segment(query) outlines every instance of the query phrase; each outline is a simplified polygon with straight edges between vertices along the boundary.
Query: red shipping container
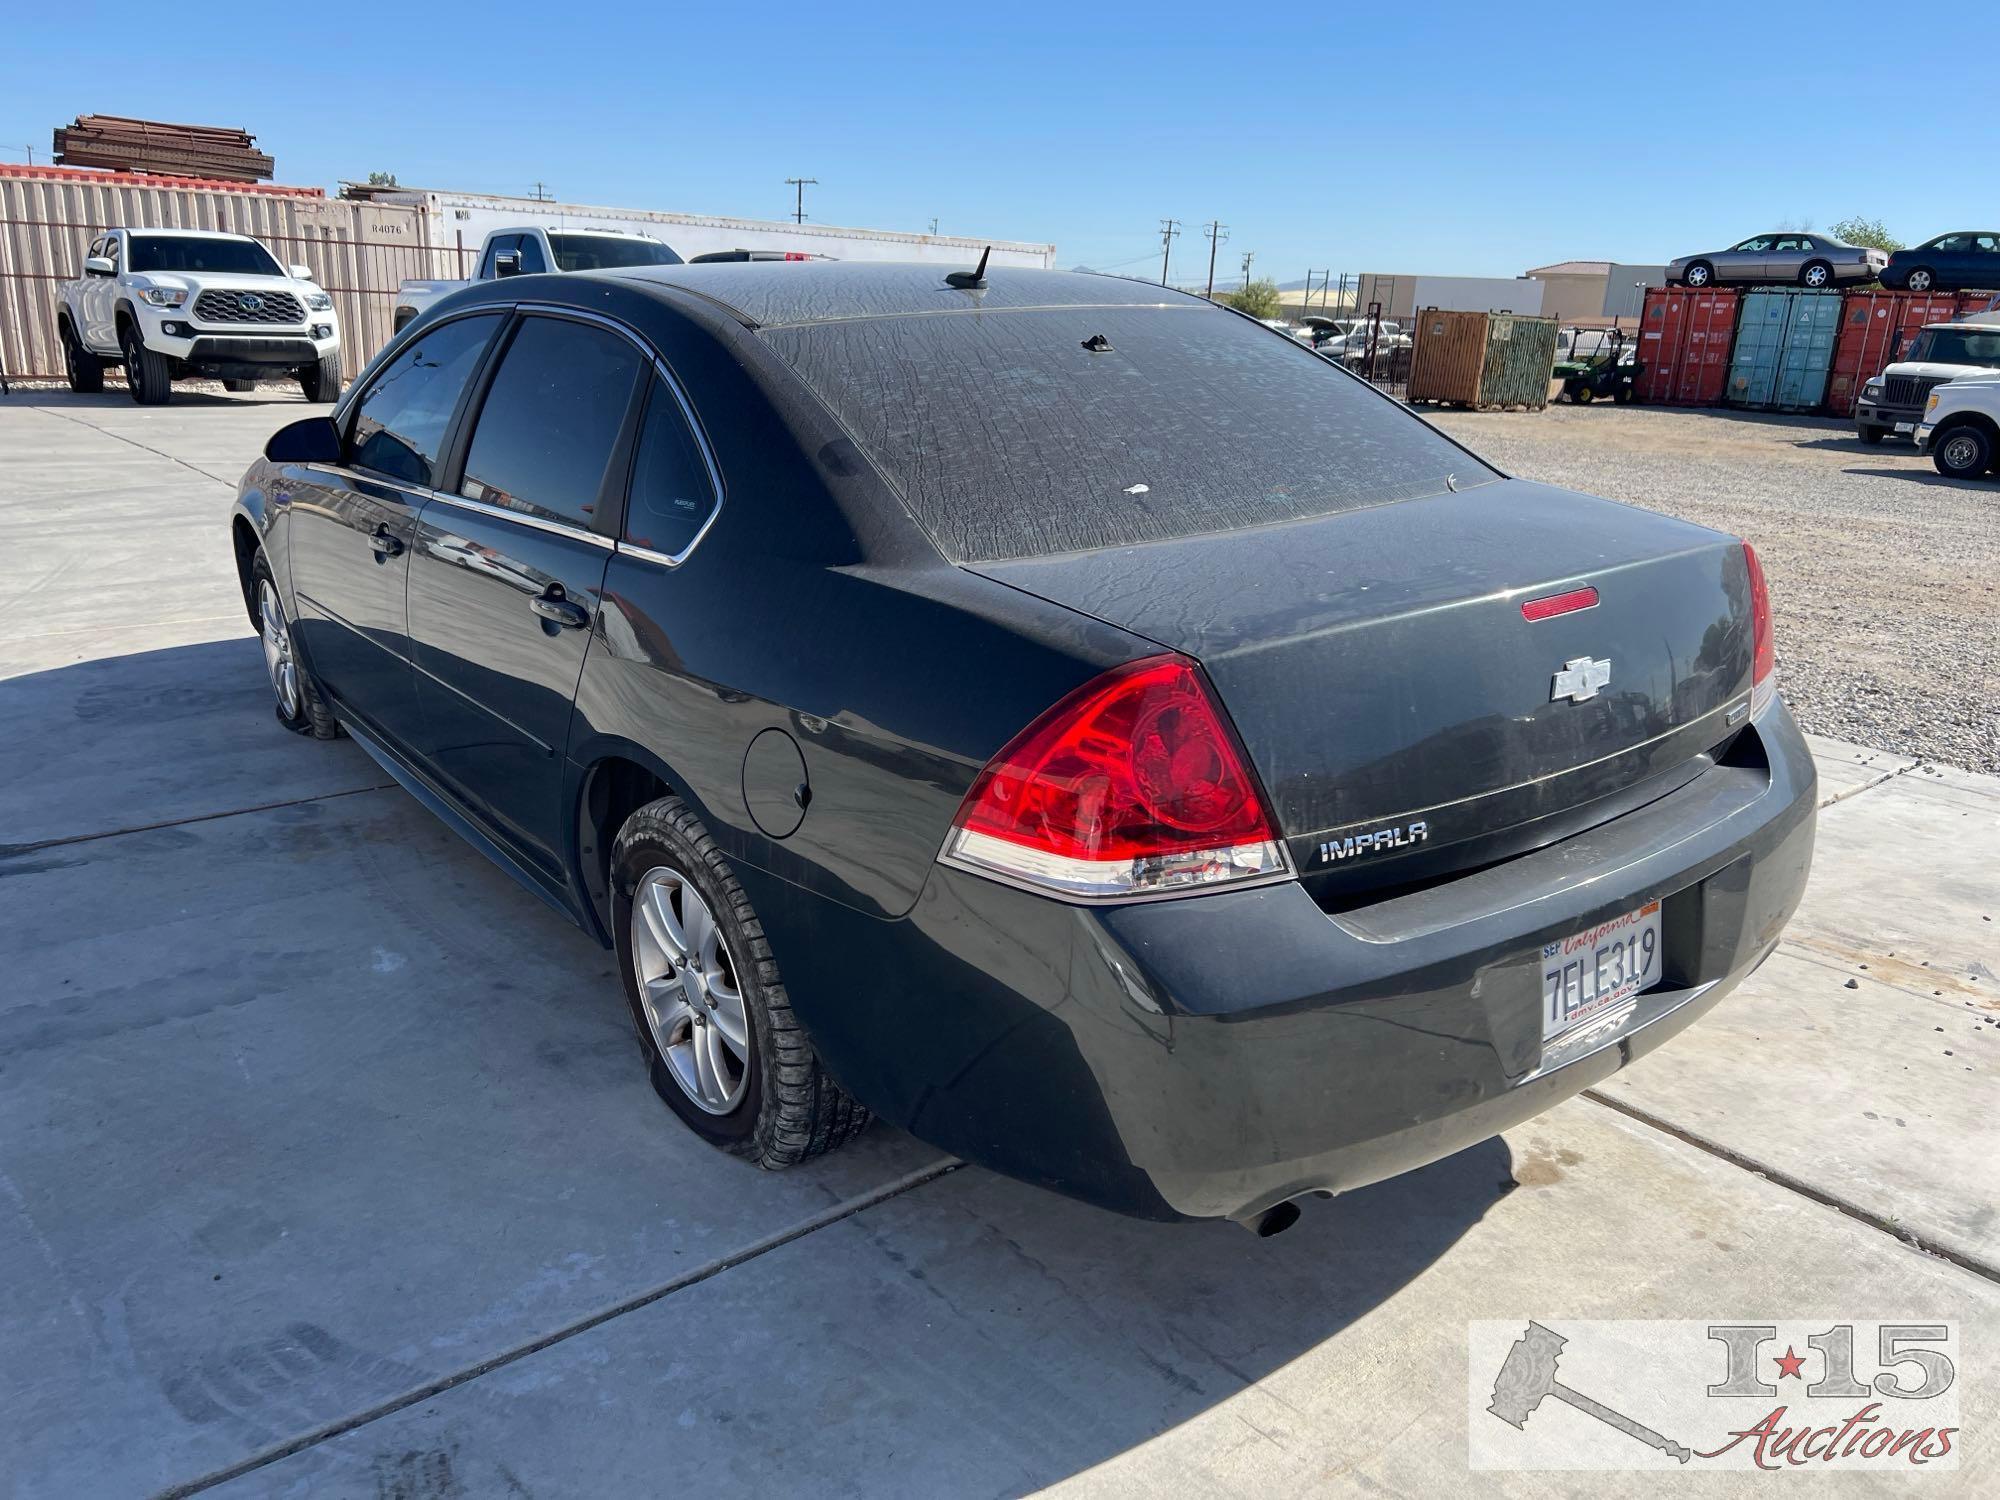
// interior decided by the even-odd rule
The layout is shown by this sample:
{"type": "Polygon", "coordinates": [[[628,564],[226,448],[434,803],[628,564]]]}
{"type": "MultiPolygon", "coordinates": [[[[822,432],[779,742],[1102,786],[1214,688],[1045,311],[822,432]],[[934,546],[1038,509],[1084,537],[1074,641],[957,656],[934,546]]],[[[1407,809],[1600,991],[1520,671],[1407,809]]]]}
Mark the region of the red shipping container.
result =
{"type": "Polygon", "coordinates": [[[1830,415],[1851,417],[1860,388],[1907,349],[1911,336],[1928,323],[1948,321],[1984,308],[1990,299],[1988,293],[1914,293],[1902,291],[1854,289],[1846,293],[1824,408],[1830,415]]]}
{"type": "Polygon", "coordinates": [[[1737,291],[1664,287],[1646,290],[1637,354],[1643,370],[1635,387],[1641,402],[1670,405],[1703,406],[1720,404],[1725,390],[1739,301],[1737,291]]]}

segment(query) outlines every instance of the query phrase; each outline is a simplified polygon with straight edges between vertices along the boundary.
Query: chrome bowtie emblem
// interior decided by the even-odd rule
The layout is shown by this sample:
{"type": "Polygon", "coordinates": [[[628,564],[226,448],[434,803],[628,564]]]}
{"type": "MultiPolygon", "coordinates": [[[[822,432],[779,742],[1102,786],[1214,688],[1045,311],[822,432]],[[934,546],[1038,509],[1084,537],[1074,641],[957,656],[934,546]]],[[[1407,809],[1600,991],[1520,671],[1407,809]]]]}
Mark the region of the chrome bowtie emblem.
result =
{"type": "Polygon", "coordinates": [[[264,299],[260,295],[253,293],[240,293],[237,299],[240,309],[245,312],[254,313],[262,310],[264,306],[264,299]]]}
{"type": "Polygon", "coordinates": [[[1583,657],[1568,660],[1559,672],[1554,674],[1550,696],[1552,701],[1568,698],[1573,702],[1581,702],[1596,696],[1599,689],[1609,684],[1611,671],[1611,660],[1583,657]]]}

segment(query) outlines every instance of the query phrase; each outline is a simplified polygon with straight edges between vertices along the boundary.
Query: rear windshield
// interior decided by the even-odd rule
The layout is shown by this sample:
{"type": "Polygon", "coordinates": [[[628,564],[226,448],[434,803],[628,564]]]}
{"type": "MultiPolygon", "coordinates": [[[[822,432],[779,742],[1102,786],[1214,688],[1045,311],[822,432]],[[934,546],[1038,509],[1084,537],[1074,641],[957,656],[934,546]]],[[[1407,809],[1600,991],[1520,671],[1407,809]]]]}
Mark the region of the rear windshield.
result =
{"type": "Polygon", "coordinates": [[[565,272],[591,271],[637,266],[682,264],[682,258],[664,243],[646,238],[584,234],[568,232],[549,232],[548,239],[559,270],[565,272]]]}
{"type": "Polygon", "coordinates": [[[768,330],[764,335],[838,415],[946,556],[957,562],[993,561],[1183,537],[1311,517],[1443,491],[1449,475],[1462,487],[1499,477],[1464,451],[1304,346],[1253,321],[1193,302],[1169,307],[1075,307],[876,318],[768,330]]]}
{"type": "Polygon", "coordinates": [[[1904,358],[1909,361],[1992,366],[2000,365],[2000,328],[1926,329],[1918,334],[1904,358]]]}
{"type": "Polygon", "coordinates": [[[128,270],[135,272],[216,273],[236,275],[283,276],[283,270],[262,246],[250,241],[215,238],[131,235],[128,270]]]}

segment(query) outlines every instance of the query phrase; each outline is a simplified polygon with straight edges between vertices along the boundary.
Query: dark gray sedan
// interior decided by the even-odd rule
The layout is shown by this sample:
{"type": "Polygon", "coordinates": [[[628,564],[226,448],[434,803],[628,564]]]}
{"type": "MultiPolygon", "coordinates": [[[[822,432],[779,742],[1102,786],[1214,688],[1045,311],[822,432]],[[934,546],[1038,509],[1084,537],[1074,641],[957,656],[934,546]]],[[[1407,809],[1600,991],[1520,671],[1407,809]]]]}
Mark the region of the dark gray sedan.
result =
{"type": "Polygon", "coordinates": [[[1863,283],[1876,279],[1888,262],[1888,252],[1847,244],[1823,233],[1780,231],[1753,236],[1727,249],[1674,259],[1667,267],[1668,282],[1698,289],[1717,284],[1795,284],[1810,288],[1825,288],[1844,283],[1863,283]]]}

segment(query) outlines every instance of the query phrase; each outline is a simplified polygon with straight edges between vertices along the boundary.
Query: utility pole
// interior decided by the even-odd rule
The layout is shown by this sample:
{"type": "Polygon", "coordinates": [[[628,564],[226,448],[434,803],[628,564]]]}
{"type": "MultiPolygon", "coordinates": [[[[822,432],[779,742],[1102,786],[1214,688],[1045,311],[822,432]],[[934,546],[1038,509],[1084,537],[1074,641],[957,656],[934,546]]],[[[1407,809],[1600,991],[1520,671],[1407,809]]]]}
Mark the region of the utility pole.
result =
{"type": "Polygon", "coordinates": [[[1242,258],[1242,280],[1241,285],[1242,289],[1247,290],[1250,280],[1250,271],[1252,262],[1254,258],[1254,252],[1245,252],[1242,258]]]}
{"type": "Polygon", "coordinates": [[[536,201],[550,201],[553,195],[547,190],[545,184],[538,179],[533,185],[533,190],[530,196],[536,201]]]}
{"type": "Polygon", "coordinates": [[[1220,243],[1228,238],[1225,232],[1227,226],[1222,226],[1218,220],[1212,220],[1206,227],[1207,236],[1210,241],[1210,252],[1206,296],[1212,300],[1217,249],[1220,243]]]}
{"type": "Polygon", "coordinates": [[[1161,280],[1161,284],[1164,288],[1168,283],[1168,279],[1172,239],[1181,234],[1180,221],[1170,218],[1161,220],[1161,228],[1163,247],[1163,258],[1161,280]]]}
{"type": "Polygon", "coordinates": [[[802,224],[805,216],[803,210],[803,188],[807,185],[817,185],[817,179],[801,178],[786,179],[786,184],[794,186],[796,191],[795,202],[795,223],[802,224]]]}
{"type": "Polygon", "coordinates": [[[939,220],[937,216],[932,216],[930,220],[930,226],[929,231],[930,235],[934,237],[938,234],[939,220]]]}

